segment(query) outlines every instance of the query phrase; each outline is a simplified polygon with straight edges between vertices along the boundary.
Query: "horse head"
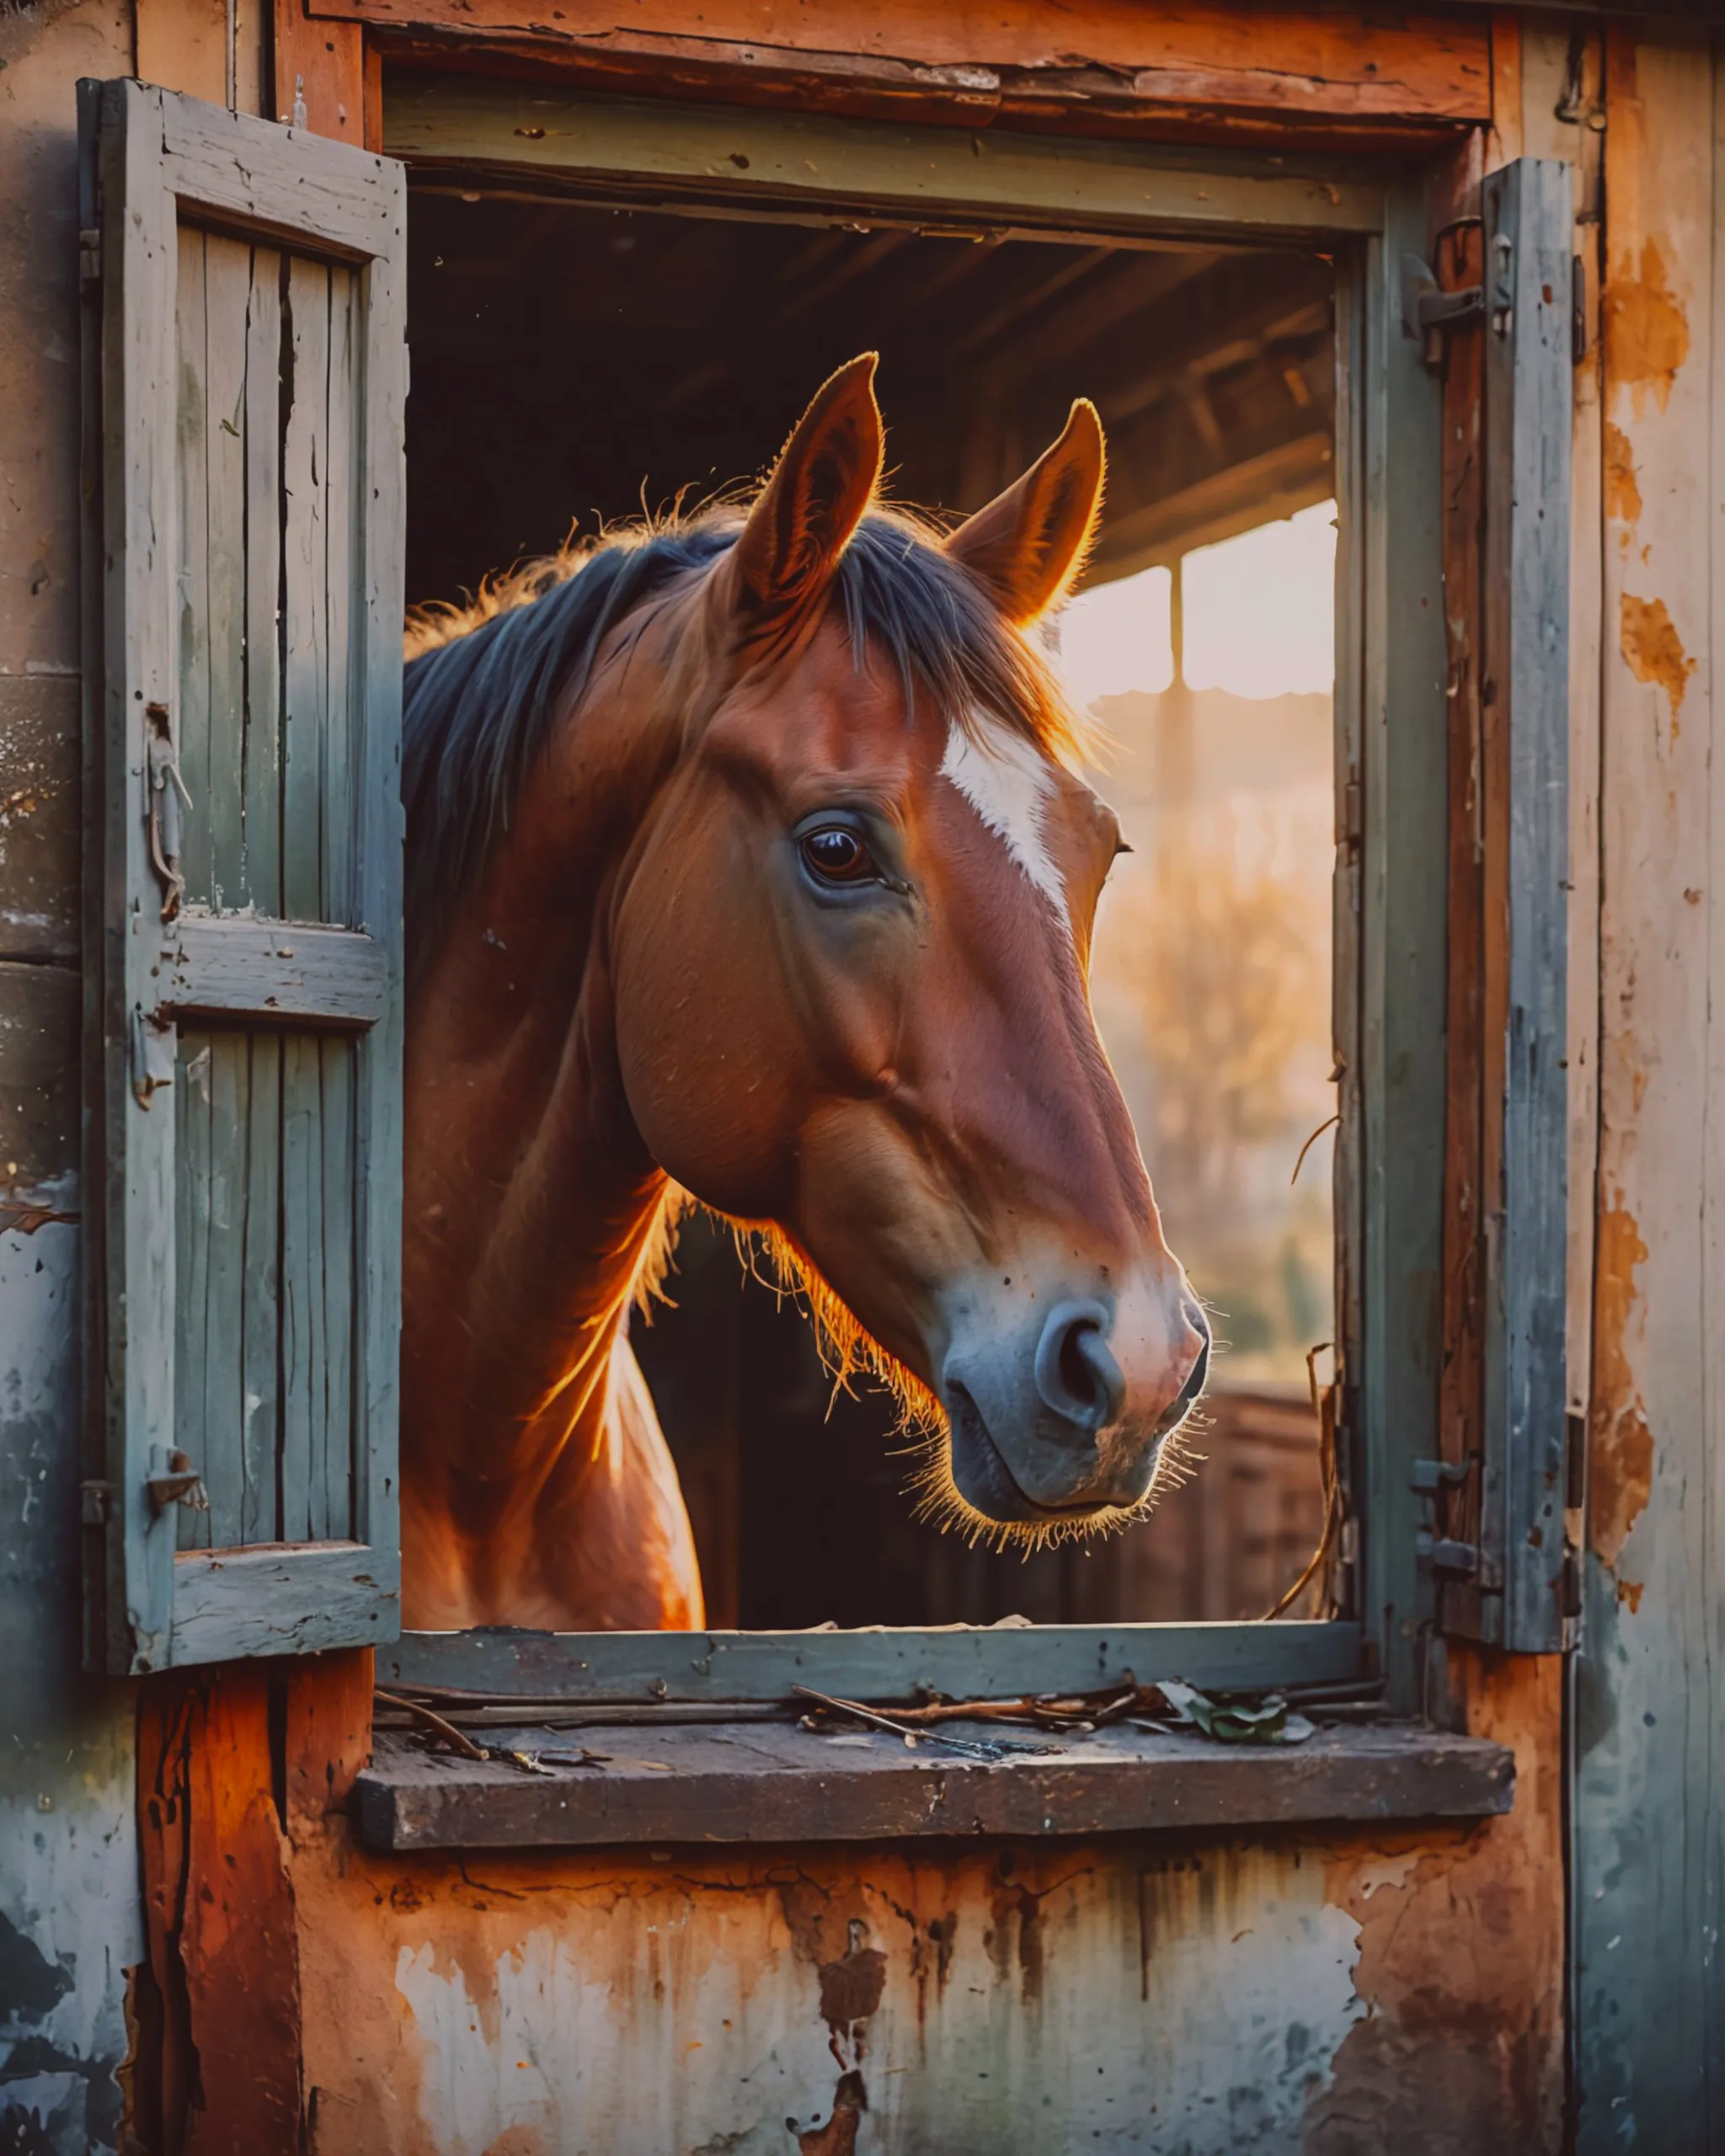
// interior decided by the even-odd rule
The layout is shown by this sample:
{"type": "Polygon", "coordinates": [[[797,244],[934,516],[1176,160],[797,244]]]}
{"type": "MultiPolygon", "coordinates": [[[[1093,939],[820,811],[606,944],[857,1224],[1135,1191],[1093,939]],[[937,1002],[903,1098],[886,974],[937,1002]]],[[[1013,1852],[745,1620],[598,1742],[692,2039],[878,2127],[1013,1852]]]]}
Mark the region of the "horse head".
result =
{"type": "Polygon", "coordinates": [[[595,695],[650,705],[673,739],[609,894],[606,956],[622,1091],[646,1152],[696,1200],[766,1233],[841,1336],[851,1326],[932,1428],[924,1481],[934,1509],[974,1531],[1033,1540],[1116,1521],[1144,1505],[1205,1377],[1210,1333],[1200,1305],[1163,1237],[1148,1173],[1091,1012],[1086,978],[1095,907],[1120,840],[1115,818],[1076,771],[1077,727],[1045,664],[1036,627],[1069,590],[1096,526],[1105,457],[1097,413],[1080,402],[1059,440],[1013,487],[947,535],[877,508],[884,440],[870,355],[842,369],[817,393],[731,543],[633,625],[595,695]]]}

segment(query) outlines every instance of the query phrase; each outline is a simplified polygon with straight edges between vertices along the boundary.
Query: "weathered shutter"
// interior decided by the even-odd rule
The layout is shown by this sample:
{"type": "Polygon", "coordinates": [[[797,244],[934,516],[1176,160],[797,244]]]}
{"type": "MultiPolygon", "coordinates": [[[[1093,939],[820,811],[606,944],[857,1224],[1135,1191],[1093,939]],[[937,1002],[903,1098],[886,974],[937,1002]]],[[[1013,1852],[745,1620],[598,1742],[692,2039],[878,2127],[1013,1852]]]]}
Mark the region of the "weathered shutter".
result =
{"type": "Polygon", "coordinates": [[[1487,176],[1482,188],[1482,543],[1479,553],[1479,659],[1475,844],[1481,865],[1482,1051],[1477,1078],[1482,1112],[1477,1251],[1483,1374],[1477,1457],[1426,1465],[1444,1533],[1428,1545],[1440,1579],[1445,1629],[1512,1650],[1546,1652],[1563,1645],[1566,1568],[1567,908],[1568,874],[1569,604],[1574,286],[1573,173],[1565,163],[1522,158],[1487,176]]]}
{"type": "Polygon", "coordinates": [[[93,1457],[85,1500],[92,1662],[118,1672],[381,1641],[399,1630],[397,1424],[399,1289],[402,818],[399,801],[405,189],[395,163],[130,81],[80,85],[86,332],[88,1200],[88,1348],[93,1457]]]}

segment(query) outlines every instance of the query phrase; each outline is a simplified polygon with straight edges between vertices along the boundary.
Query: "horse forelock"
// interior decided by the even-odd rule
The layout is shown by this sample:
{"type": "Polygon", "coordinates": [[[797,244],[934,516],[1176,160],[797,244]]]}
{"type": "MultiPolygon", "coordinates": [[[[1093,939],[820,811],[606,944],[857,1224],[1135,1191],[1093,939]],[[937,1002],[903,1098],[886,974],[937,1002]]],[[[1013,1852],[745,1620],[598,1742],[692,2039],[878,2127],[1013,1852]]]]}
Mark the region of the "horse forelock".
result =
{"type": "MultiPolygon", "coordinates": [[[[417,966],[445,911],[461,897],[508,830],[515,805],[559,718],[579,706],[605,638],[680,576],[714,567],[742,528],[734,508],[719,508],[690,520],[643,525],[574,544],[484,581],[467,604],[416,608],[406,622],[403,788],[408,820],[407,904],[410,952],[417,966]]],[[[905,510],[877,509],[862,520],[841,559],[827,603],[838,612],[858,666],[873,654],[900,677],[911,722],[955,728],[984,752],[1004,734],[1044,756],[1070,764],[1082,747],[1083,729],[1032,639],[1004,621],[983,587],[940,549],[940,526],[905,510]]]]}

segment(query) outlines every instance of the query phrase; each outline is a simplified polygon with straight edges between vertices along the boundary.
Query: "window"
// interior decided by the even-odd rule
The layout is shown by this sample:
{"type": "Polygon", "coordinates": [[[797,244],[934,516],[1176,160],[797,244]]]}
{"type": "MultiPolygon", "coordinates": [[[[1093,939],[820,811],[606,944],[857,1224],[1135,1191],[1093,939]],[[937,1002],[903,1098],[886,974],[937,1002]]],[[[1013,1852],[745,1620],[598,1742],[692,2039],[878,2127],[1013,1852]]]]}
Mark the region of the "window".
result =
{"type": "MultiPolygon", "coordinates": [[[[890,256],[934,308],[942,279],[985,260],[975,341],[1033,357],[1044,324],[1087,322],[1079,350],[1179,394],[1192,424],[1118,433],[1113,516],[1096,572],[1103,590],[1260,520],[1265,503],[1304,513],[1332,500],[1337,524],[1333,914],[1337,1457],[1343,1497],[1329,1621],[1134,1626],[1154,1606],[1118,1561],[1060,1557],[1007,1586],[944,1551],[908,1590],[923,1624],[981,1621],[969,1630],[405,1639],[381,1665],[406,1678],[614,1699],[781,1697],[788,1672],[829,1691],[961,1694],[1087,1684],[1133,1667],[1236,1684],[1347,1680],[1373,1667],[1406,1710],[1455,1537],[1433,1535],[1440,1467],[1434,1299],[1444,1238],[1446,770],[1439,380],[1403,261],[1425,248],[1417,176],[589,99],[483,78],[403,76],[392,89],[391,135],[412,147],[416,381],[411,440],[441,459],[458,514],[419,519],[395,496],[403,207],[392,167],[222,117],[259,148],[239,176],[184,99],[108,85],[86,120],[91,200],[83,223],[102,237],[92,398],[110,557],[95,905],[105,929],[97,1127],[104,1134],[108,1246],[99,1297],[108,1347],[90,1489],[95,1652],[119,1668],[389,1636],[393,1592],[393,1321],[399,931],[392,788],[399,677],[387,655],[403,540],[416,597],[562,537],[571,507],[626,515],[650,490],[758,469],[826,360],[849,355],[844,296],[890,256]],[[677,319],[551,336],[521,263],[569,259],[601,306],[614,267],[637,304],[697,305],[715,286],[737,310],[740,333],[765,291],[801,294],[784,381],[680,349],[677,319]],[[1230,377],[1131,350],[1122,324],[1182,283],[1257,330],[1230,377]],[[316,571],[300,611],[292,565],[304,503],[285,483],[307,379],[328,401],[316,571]],[[248,881],[272,818],[316,771],[323,867],[305,891],[248,881]],[[1287,409],[1255,469],[1242,475],[1213,401],[1279,371],[1287,409]],[[166,176],[145,155],[134,115],[155,98],[202,162],[166,176]],[[200,1146],[275,1178],[236,1234],[200,1146]],[[329,158],[324,222],[290,207],[294,160],[329,158]],[[245,793],[257,737],[281,758],[280,788],[260,820],[245,793]],[[617,415],[578,468],[593,498],[571,502],[569,445],[594,408],[617,415]],[[286,430],[249,387],[291,353],[286,430]],[[122,235],[121,207],[152,189],[147,244],[122,235]],[[144,546],[142,503],[176,535],[175,558],[144,546]],[[999,1628],[1028,1595],[1055,1622],[999,1628]],[[139,385],[180,382],[115,424],[139,385]],[[316,1360],[309,1415],[300,1406],[307,1341],[316,1360]]],[[[1562,1151],[1546,980],[1562,728],[1531,655],[1562,649],[1560,590],[1518,587],[1501,630],[1524,843],[1512,878],[1508,1188],[1532,1193],[1562,1151]]],[[[1062,365],[1026,364],[983,414],[953,410],[937,378],[905,396],[902,498],[960,501],[1020,467],[1086,384],[1062,365]]],[[[1494,441],[1567,442],[1551,424],[1552,279],[1537,178],[1494,200],[1513,291],[1487,296],[1508,356],[1494,441]]],[[[1477,1541],[1516,1566],[1530,1434],[1549,1437],[1549,1327],[1517,1279],[1562,1296],[1562,1223],[1548,1284],[1548,1203],[1510,1281],[1497,1369],[1509,1403],[1486,1503],[1499,1524],[1477,1541]]],[[[685,1480],[713,1549],[711,1572],[739,1614],[810,1620],[816,1605],[759,1598],[740,1496],[749,1455],[685,1444],[685,1480]]],[[[813,1381],[802,1348],[767,1324],[715,1358],[752,1378],[777,1355],[782,1402],[813,1381]]],[[[672,1326],[717,1322],[699,1292],[666,1324],[661,1405],[675,1437],[678,1365],[672,1326]]],[[[841,1537],[872,1495],[853,1483],[817,1497],[841,1537]]],[[[1165,696],[1151,730],[1178,771],[1182,707],[1165,696]]],[[[1514,556],[1547,563],[1522,491],[1514,556]]],[[[878,1457],[878,1426],[827,1457],[878,1457]]]]}

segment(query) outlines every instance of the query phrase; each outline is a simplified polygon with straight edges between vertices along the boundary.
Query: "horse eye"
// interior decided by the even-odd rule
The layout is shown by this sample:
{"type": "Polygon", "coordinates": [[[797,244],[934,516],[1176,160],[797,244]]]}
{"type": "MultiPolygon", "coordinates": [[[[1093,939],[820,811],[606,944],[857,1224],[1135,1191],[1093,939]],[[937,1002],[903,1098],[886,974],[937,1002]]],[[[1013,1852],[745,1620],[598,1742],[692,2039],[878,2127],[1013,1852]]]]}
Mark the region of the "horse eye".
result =
{"type": "Polygon", "coordinates": [[[865,880],[875,873],[874,863],[861,838],[848,827],[839,825],[820,828],[807,834],[800,842],[800,852],[806,867],[820,881],[834,883],[850,883],[865,880]]]}

